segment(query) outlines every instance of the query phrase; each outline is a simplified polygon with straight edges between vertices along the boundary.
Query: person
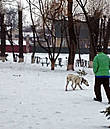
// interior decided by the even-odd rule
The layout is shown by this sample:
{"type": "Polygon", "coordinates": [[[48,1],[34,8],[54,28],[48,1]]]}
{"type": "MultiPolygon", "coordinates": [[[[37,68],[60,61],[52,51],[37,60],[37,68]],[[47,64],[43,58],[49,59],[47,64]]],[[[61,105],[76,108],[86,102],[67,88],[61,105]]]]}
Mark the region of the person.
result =
{"type": "Polygon", "coordinates": [[[108,99],[108,104],[110,104],[110,94],[109,79],[110,75],[109,77],[110,62],[110,59],[106,54],[102,52],[102,48],[99,44],[97,47],[97,55],[94,57],[93,62],[93,71],[95,75],[95,81],[94,90],[96,98],[93,99],[96,101],[102,102],[101,89],[101,85],[103,85],[106,95],[108,99]]]}

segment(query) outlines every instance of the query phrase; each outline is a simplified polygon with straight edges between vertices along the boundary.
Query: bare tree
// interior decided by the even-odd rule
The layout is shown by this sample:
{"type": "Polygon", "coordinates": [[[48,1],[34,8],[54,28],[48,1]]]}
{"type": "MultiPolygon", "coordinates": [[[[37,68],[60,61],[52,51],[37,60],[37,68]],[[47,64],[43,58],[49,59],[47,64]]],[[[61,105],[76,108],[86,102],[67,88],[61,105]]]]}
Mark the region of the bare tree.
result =
{"type": "Polygon", "coordinates": [[[106,3],[104,1],[98,0],[94,0],[88,1],[90,0],[85,0],[85,2],[84,2],[81,0],[75,0],[79,3],[78,4],[81,8],[83,12],[88,26],[90,38],[90,58],[89,56],[90,63],[90,67],[92,67],[92,63],[93,59],[96,54],[96,49],[95,49],[99,40],[98,39],[99,33],[100,23],[100,19],[102,16],[103,12],[106,7],[105,8],[106,3]]]}
{"type": "MultiPolygon", "coordinates": [[[[17,26],[17,14],[16,16],[17,12],[15,8],[16,8],[15,2],[18,5],[17,1],[16,0],[13,2],[12,0],[1,0],[0,3],[0,12],[1,10],[0,16],[1,32],[1,57],[4,62],[5,60],[6,56],[5,58],[6,41],[6,34],[7,36],[7,37],[12,47],[13,58],[15,62],[16,60],[14,52],[14,48],[12,38],[12,26],[14,30],[17,26]],[[14,6],[13,4],[14,3],[14,6]],[[13,6],[15,7],[12,7],[13,6]]],[[[20,36],[19,37],[20,40],[19,43],[22,44],[23,37],[21,35],[22,35],[21,31],[22,33],[22,23],[19,22],[20,29],[18,30],[20,30],[19,33],[20,36]]],[[[20,48],[20,50],[21,54],[19,56],[20,58],[22,54],[23,56],[23,48],[24,47],[20,48]]],[[[20,18],[19,16],[19,20],[23,19],[22,18],[22,14],[20,18]]],[[[21,61],[21,57],[19,61],[20,63],[21,61]]],[[[20,12],[19,14],[21,14],[20,12]]],[[[21,47],[21,45],[19,46],[21,47]]]]}
{"type": "Polygon", "coordinates": [[[55,66],[55,63],[60,53],[63,39],[63,35],[62,26],[63,22],[62,17],[62,3],[63,1],[61,0],[61,1],[57,3],[54,1],[49,2],[48,0],[42,1],[44,0],[38,0],[38,2],[39,8],[34,2],[33,4],[31,0],[27,0],[28,4],[29,2],[30,11],[31,15],[32,25],[34,28],[35,33],[36,35],[37,41],[36,41],[39,45],[41,47],[48,53],[50,61],[51,61],[51,70],[54,70],[55,66]],[[55,32],[55,25],[57,21],[61,20],[59,21],[61,21],[60,25],[61,29],[60,32],[61,30],[61,38],[58,52],[56,53],[57,42],[57,38],[55,32]],[[35,6],[33,7],[39,10],[39,14],[41,18],[41,25],[40,25],[41,27],[37,29],[38,25],[37,27],[33,18],[33,13],[32,6],[35,6]],[[41,43],[40,36],[44,39],[47,47],[46,47],[41,43]],[[43,30],[41,31],[43,32],[39,35],[40,34],[36,31],[39,29],[43,30]]]}
{"type": "Polygon", "coordinates": [[[18,24],[17,13],[18,10],[14,9],[16,8],[10,7],[8,8],[6,8],[6,14],[5,15],[6,19],[5,17],[6,20],[5,21],[7,29],[6,30],[7,39],[8,39],[11,45],[13,57],[13,61],[16,62],[17,61],[14,50],[14,43],[12,37],[12,31],[16,29],[18,24]]]}

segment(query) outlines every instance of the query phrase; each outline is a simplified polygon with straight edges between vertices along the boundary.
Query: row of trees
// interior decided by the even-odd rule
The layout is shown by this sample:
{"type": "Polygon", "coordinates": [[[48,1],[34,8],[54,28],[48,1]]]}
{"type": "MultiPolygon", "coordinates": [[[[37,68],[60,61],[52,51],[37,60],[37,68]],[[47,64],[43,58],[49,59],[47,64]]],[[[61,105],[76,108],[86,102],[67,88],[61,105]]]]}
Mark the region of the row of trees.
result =
{"type": "Polygon", "coordinates": [[[12,30],[19,29],[19,62],[23,62],[23,41],[22,26],[22,10],[20,6],[20,4],[18,4],[18,11],[16,9],[16,8],[9,7],[5,8],[4,9],[4,5],[6,5],[13,2],[14,1],[8,0],[6,1],[0,0],[0,28],[1,26],[0,30],[1,29],[0,33],[1,41],[1,60],[4,62],[6,59],[6,53],[5,55],[6,49],[6,39],[8,39],[12,47],[13,59],[15,62],[16,60],[15,54],[14,52],[14,48],[13,43],[14,45],[12,38],[12,30]],[[18,13],[18,22],[17,22],[16,18],[17,20],[17,14],[18,13]],[[18,27],[17,25],[18,23],[18,27]]]}
{"type": "MultiPolygon", "coordinates": [[[[26,0],[28,4],[27,8],[28,8],[30,14],[30,18],[31,24],[33,35],[34,43],[34,47],[32,55],[32,62],[33,64],[35,60],[36,42],[48,53],[50,61],[51,61],[51,69],[54,70],[55,64],[56,61],[60,53],[64,36],[65,36],[69,51],[68,60],[67,70],[74,70],[74,60],[76,51],[79,47],[79,38],[77,37],[79,32],[78,30],[80,21],[85,21],[87,24],[89,32],[90,42],[90,54],[89,58],[90,62],[90,67],[92,67],[92,63],[93,59],[96,54],[96,49],[97,44],[101,44],[104,48],[104,52],[107,53],[107,49],[109,41],[110,32],[109,3],[108,4],[106,0],[84,0],[86,1],[80,0],[30,0],[26,0]],[[60,37],[61,37],[60,41],[60,45],[58,53],[56,53],[56,49],[57,39],[55,31],[55,24],[59,21],[60,33],[60,37]],[[47,47],[44,47],[41,43],[40,37],[39,36],[38,29],[42,29],[42,34],[41,34],[43,38],[47,44],[47,47]]],[[[19,44],[20,52],[19,57],[21,57],[22,59],[21,59],[23,62],[23,58],[22,41],[22,23],[20,22],[19,25],[19,44]]],[[[22,13],[21,16],[19,13],[19,21],[21,21],[22,21],[22,13]]],[[[1,29],[3,25],[1,23],[1,29]]]]}
{"type": "MultiPolygon", "coordinates": [[[[53,1],[45,0],[40,0],[36,1],[30,0],[26,0],[29,4],[32,23],[32,24],[34,28],[36,31],[36,21],[33,20],[36,15],[32,8],[33,6],[35,12],[35,9],[38,10],[41,24],[40,24],[43,30],[44,34],[44,38],[47,43],[48,48],[44,48],[48,53],[52,65],[51,69],[54,69],[54,65],[56,60],[57,59],[61,49],[64,34],[65,36],[66,34],[66,39],[68,46],[69,52],[67,70],[74,70],[74,61],[76,50],[78,47],[78,39],[76,33],[77,30],[75,25],[77,20],[78,21],[82,21],[83,20],[87,22],[89,32],[90,40],[90,58],[89,56],[90,63],[90,67],[92,67],[92,63],[93,59],[96,54],[96,48],[97,44],[101,44],[104,48],[104,52],[107,53],[107,49],[109,41],[110,33],[110,28],[109,7],[109,3],[106,2],[108,1],[102,0],[84,0],[86,1],[80,0],[51,0],[53,1]],[[61,24],[59,25],[61,29],[61,38],[59,50],[58,54],[55,57],[56,37],[54,27],[56,21],[61,21],[61,24]],[[51,36],[51,40],[47,37],[46,32],[47,29],[48,31],[51,36]],[[48,44],[52,44],[52,50],[50,49],[50,45],[48,44]],[[67,25],[65,24],[66,22],[64,21],[68,21],[67,25]],[[35,3],[38,2],[37,4],[35,3]]],[[[37,41],[41,47],[43,47],[40,42],[37,32],[35,31],[35,33],[37,37],[37,41]]]]}

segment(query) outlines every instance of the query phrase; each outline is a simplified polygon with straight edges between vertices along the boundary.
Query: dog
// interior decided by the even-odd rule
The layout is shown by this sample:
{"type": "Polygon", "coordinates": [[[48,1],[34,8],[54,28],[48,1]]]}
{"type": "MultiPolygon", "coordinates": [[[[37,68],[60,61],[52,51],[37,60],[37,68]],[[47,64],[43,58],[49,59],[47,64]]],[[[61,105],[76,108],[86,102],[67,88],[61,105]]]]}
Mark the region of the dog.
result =
{"type": "Polygon", "coordinates": [[[78,85],[81,90],[83,90],[83,88],[79,85],[83,83],[84,84],[87,86],[89,86],[88,81],[82,77],[81,77],[77,75],[72,74],[68,74],[67,78],[67,82],[66,86],[65,91],[67,91],[67,88],[70,81],[72,81],[72,82],[71,86],[74,91],[78,85]],[[73,86],[75,82],[75,86],[73,88],[73,86]]]}

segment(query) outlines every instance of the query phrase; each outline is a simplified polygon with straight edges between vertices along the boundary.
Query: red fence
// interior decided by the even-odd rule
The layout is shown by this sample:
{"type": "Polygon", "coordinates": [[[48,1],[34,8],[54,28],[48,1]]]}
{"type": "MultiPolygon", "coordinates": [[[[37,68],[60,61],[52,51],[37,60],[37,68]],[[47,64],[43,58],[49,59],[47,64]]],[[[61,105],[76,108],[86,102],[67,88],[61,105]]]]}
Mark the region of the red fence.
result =
{"type": "MultiPolygon", "coordinates": [[[[10,45],[6,45],[6,52],[12,52],[12,47],[10,45]]],[[[18,45],[14,45],[14,52],[19,53],[19,46],[18,45]]],[[[23,45],[23,52],[26,53],[27,53],[26,49],[26,45],[23,45]]],[[[32,52],[32,48],[33,47],[29,46],[29,52],[32,52]]],[[[1,50],[1,45],[0,47],[0,52],[1,50]]]]}

